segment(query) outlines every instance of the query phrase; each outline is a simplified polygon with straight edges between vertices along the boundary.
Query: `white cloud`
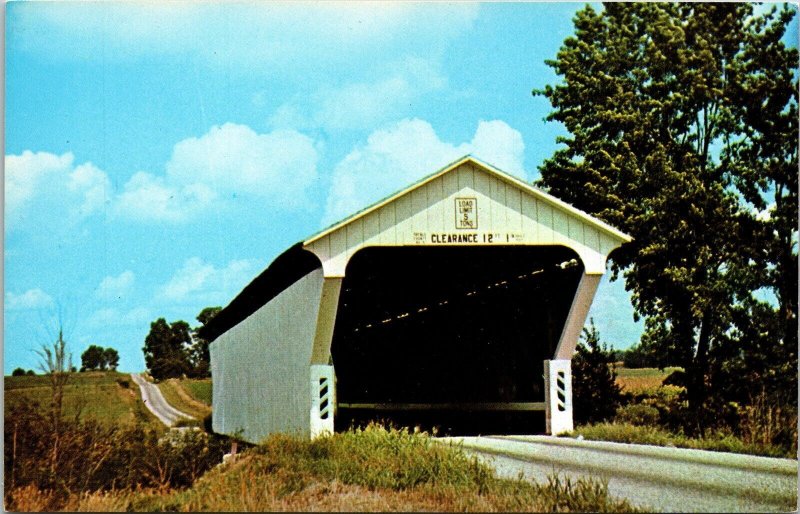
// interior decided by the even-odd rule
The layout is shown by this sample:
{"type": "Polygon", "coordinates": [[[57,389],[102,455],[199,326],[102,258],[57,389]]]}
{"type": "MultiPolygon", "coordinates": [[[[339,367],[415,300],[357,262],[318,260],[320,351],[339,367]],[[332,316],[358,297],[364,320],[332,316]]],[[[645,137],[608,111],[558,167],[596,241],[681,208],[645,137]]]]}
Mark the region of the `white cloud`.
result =
{"type": "Polygon", "coordinates": [[[76,167],[69,176],[69,181],[67,186],[70,191],[77,192],[82,195],[82,202],[77,211],[80,216],[84,217],[100,210],[105,206],[111,203],[112,187],[107,174],[90,163],[86,163],[76,167]]]}
{"type": "Polygon", "coordinates": [[[10,15],[14,20],[8,32],[23,49],[44,54],[52,58],[79,59],[135,59],[143,56],[188,55],[207,63],[249,73],[254,69],[267,70],[274,74],[292,68],[337,70],[342,64],[368,61],[367,57],[383,56],[385,49],[401,47],[422,56],[424,52],[440,52],[445,43],[472,26],[479,9],[478,3],[385,3],[377,5],[365,2],[325,2],[294,4],[287,2],[234,3],[174,2],[154,4],[81,2],[72,4],[27,4],[15,6],[10,15]],[[104,53],[95,52],[98,45],[104,47],[104,53]]]}
{"type": "Polygon", "coordinates": [[[524,143],[520,133],[499,120],[479,122],[475,135],[471,141],[457,146],[441,141],[429,122],[419,119],[406,119],[387,128],[375,131],[367,139],[367,144],[353,149],[335,168],[323,223],[330,223],[350,214],[416,181],[458,158],[469,153],[505,171],[526,179],[523,165],[524,143]]]}
{"type": "Polygon", "coordinates": [[[302,113],[300,106],[293,103],[285,103],[278,107],[275,112],[271,115],[267,121],[270,126],[276,129],[285,129],[308,128],[314,125],[308,115],[302,113]]]}
{"type": "Polygon", "coordinates": [[[127,311],[114,308],[105,308],[97,310],[88,317],[87,324],[90,328],[99,328],[118,327],[123,326],[128,327],[138,325],[144,325],[152,320],[151,311],[144,307],[137,307],[127,311]]]}
{"type": "Polygon", "coordinates": [[[21,155],[5,155],[6,225],[12,228],[17,228],[29,218],[37,218],[37,228],[42,229],[41,220],[48,215],[56,217],[59,223],[78,221],[103,209],[110,201],[113,194],[107,174],[89,162],[74,166],[74,154],[68,152],[59,156],[48,152],[34,152],[26,149],[21,155]],[[38,205],[42,200],[46,203],[38,205]]]}
{"type": "Polygon", "coordinates": [[[315,125],[323,127],[329,130],[358,129],[373,127],[377,124],[392,118],[396,119],[409,110],[414,101],[428,92],[441,89],[446,83],[438,68],[432,61],[416,58],[408,58],[401,62],[392,64],[387,68],[391,71],[387,77],[370,82],[360,82],[349,84],[337,89],[323,89],[316,94],[314,109],[313,120],[315,125]]]}
{"type": "Polygon", "coordinates": [[[157,293],[157,298],[173,302],[187,302],[208,304],[224,302],[243,288],[252,278],[255,271],[255,262],[248,260],[234,260],[223,268],[217,268],[211,264],[205,263],[197,256],[186,260],[183,265],[173,276],[168,283],[159,289],[157,293]]]}
{"type": "Polygon", "coordinates": [[[56,225],[63,226],[107,209],[121,217],[144,222],[183,222],[191,220],[214,204],[214,208],[224,207],[224,197],[239,196],[252,196],[272,202],[282,208],[304,208],[310,205],[307,194],[317,179],[318,145],[309,137],[294,130],[278,129],[261,135],[245,125],[227,123],[221,126],[213,126],[205,135],[185,139],[175,145],[164,176],[141,171],[132,175],[119,194],[115,195],[108,174],[89,162],[75,166],[73,154],[67,153],[60,156],[50,153],[25,151],[20,155],[6,155],[6,226],[16,228],[25,223],[41,231],[45,217],[56,221],[56,225]]]}
{"type": "Polygon", "coordinates": [[[124,217],[140,221],[155,221],[178,222],[185,221],[205,208],[215,199],[216,195],[209,187],[204,184],[198,183],[186,185],[178,185],[168,184],[163,177],[155,176],[145,172],[138,172],[131,177],[124,187],[124,191],[117,197],[116,212],[124,217]]]}
{"type": "Polygon", "coordinates": [[[523,178],[526,176],[523,164],[524,154],[524,143],[521,133],[511,127],[504,122],[499,120],[492,121],[481,121],[478,125],[476,132],[469,146],[472,154],[484,161],[502,170],[523,178]]]}
{"type": "Polygon", "coordinates": [[[53,299],[46,293],[38,288],[30,289],[23,293],[18,295],[11,292],[7,292],[5,298],[5,310],[9,311],[16,310],[29,310],[49,307],[53,305],[53,299]]]}
{"type": "Polygon", "coordinates": [[[266,134],[257,134],[249,126],[227,123],[221,126],[214,126],[204,135],[198,138],[188,138],[175,145],[172,156],[166,167],[168,181],[175,184],[203,184],[217,192],[233,192],[280,200],[282,204],[301,205],[306,203],[306,191],[317,177],[317,152],[312,139],[296,131],[279,129],[266,134]]]}
{"type": "Polygon", "coordinates": [[[213,265],[204,263],[199,257],[194,257],[187,260],[182,267],[163,288],[159,291],[159,295],[169,300],[183,300],[189,294],[203,289],[208,278],[213,274],[215,270],[213,265]]]}
{"type": "Polygon", "coordinates": [[[97,297],[105,300],[120,299],[127,296],[132,291],[135,280],[134,272],[127,270],[116,276],[108,276],[103,279],[96,290],[97,297]]]}
{"type": "Polygon", "coordinates": [[[213,126],[205,135],[185,139],[175,145],[163,177],[144,172],[136,173],[126,184],[118,199],[117,214],[140,221],[182,222],[190,220],[216,202],[214,209],[224,206],[224,198],[232,196],[253,196],[272,201],[284,208],[296,208],[308,205],[307,191],[317,178],[317,151],[312,139],[296,131],[279,129],[266,134],[257,134],[249,126],[227,123],[221,126],[213,126]]]}
{"type": "Polygon", "coordinates": [[[6,215],[13,218],[34,195],[40,183],[54,176],[68,173],[72,166],[74,155],[68,152],[60,156],[45,152],[33,152],[26,150],[20,155],[5,155],[5,191],[6,215]]]}

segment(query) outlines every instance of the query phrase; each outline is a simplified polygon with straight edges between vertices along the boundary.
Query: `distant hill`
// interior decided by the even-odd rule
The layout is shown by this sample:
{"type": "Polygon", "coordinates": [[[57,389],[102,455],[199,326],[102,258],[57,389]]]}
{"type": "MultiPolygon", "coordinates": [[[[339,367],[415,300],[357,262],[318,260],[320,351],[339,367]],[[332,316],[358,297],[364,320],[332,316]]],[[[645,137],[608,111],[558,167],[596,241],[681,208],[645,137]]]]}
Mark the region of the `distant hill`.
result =
{"type": "MultiPolygon", "coordinates": [[[[84,419],[94,419],[106,423],[132,423],[138,420],[148,423],[158,423],[157,419],[144,406],[138,388],[132,381],[129,374],[110,371],[91,371],[93,372],[72,373],[64,390],[63,411],[64,417],[73,417],[77,415],[84,419]]],[[[4,376],[5,398],[4,406],[6,418],[12,405],[18,402],[36,402],[44,409],[48,408],[51,395],[49,378],[44,374],[31,376],[4,376]]]]}

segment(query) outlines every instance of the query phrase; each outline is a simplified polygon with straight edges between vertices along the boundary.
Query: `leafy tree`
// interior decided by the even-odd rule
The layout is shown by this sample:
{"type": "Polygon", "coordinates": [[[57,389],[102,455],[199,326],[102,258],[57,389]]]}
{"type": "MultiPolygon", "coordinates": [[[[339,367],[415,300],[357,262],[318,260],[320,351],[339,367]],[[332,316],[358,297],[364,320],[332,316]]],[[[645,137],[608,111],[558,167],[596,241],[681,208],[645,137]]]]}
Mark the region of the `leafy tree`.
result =
{"type": "Polygon", "coordinates": [[[81,372],[93,370],[116,370],[119,360],[118,352],[113,347],[105,348],[95,345],[90,345],[81,356],[82,364],[80,370],[81,372]]]}
{"type": "Polygon", "coordinates": [[[193,337],[194,341],[191,349],[192,375],[196,377],[210,377],[210,365],[209,342],[198,335],[203,326],[207,325],[223,308],[216,306],[214,307],[205,307],[198,315],[196,319],[202,324],[193,330],[193,337]]]}
{"type": "Polygon", "coordinates": [[[116,349],[110,347],[105,349],[103,353],[103,357],[105,369],[115,371],[118,366],[119,362],[119,355],[116,349]]]}
{"type": "Polygon", "coordinates": [[[577,351],[572,360],[573,392],[573,409],[575,421],[581,424],[603,421],[613,417],[621,402],[621,389],[616,383],[616,371],[614,367],[614,351],[608,349],[606,344],[601,344],[599,333],[591,318],[589,327],[583,329],[581,340],[577,347],[577,351]]]}
{"type": "Polygon", "coordinates": [[[81,366],[80,371],[82,372],[92,370],[101,370],[105,368],[104,361],[104,350],[102,347],[95,345],[90,345],[81,355],[81,366]]]}
{"type": "Polygon", "coordinates": [[[643,339],[642,341],[628,349],[623,355],[622,360],[626,368],[632,368],[663,367],[667,359],[659,354],[659,350],[648,343],[647,339],[643,339]]]}
{"type": "MultiPolygon", "coordinates": [[[[798,190],[798,85],[797,80],[798,52],[796,48],[787,48],[781,40],[788,24],[796,12],[785,7],[780,12],[774,7],[767,15],[753,19],[752,30],[745,33],[748,43],[736,62],[743,71],[732,94],[736,116],[743,120],[741,132],[734,134],[722,154],[723,162],[733,170],[733,177],[741,202],[750,208],[747,214],[751,244],[744,247],[749,257],[746,268],[739,271],[739,280],[746,281],[753,291],[763,288],[773,293],[775,301],[767,302],[753,295],[746,297],[734,310],[734,338],[743,343],[744,352],[733,352],[729,357],[736,361],[726,368],[738,370],[745,383],[759,382],[765,392],[781,403],[797,404],[797,356],[798,340],[797,306],[798,265],[797,242],[798,190]]],[[[742,402],[741,391],[734,399],[742,402]]],[[[724,374],[725,370],[717,369],[716,374],[724,374]]],[[[753,388],[744,386],[749,395],[753,388]]]]}
{"type": "Polygon", "coordinates": [[[151,323],[151,328],[145,340],[145,344],[143,348],[146,366],[152,377],[158,380],[179,377],[190,372],[191,366],[188,355],[188,349],[192,342],[189,325],[185,321],[179,320],[170,324],[162,317],[151,323]]]}
{"type": "Polygon", "coordinates": [[[18,367],[19,368],[14,369],[12,373],[12,376],[16,377],[17,376],[24,376],[26,375],[26,371],[22,368],[18,367]]]}
{"type": "Polygon", "coordinates": [[[779,42],[792,15],[786,7],[779,15],[754,16],[751,4],[610,3],[599,13],[588,6],[575,16],[575,35],[566,39],[555,60],[547,61],[564,82],[533,93],[546,96],[554,108],[548,119],[562,122],[571,135],[558,140],[565,145],[542,165],[540,185],[565,200],[631,234],[635,238],[612,255],[612,277],[623,272],[637,315],[646,317],[644,341],[659,351],[660,365],[677,364],[683,367],[689,407],[696,412],[697,429],[706,425],[710,383],[726,346],[742,344],[730,339],[730,331],[751,307],[754,290],[765,287],[774,289],[780,306],[774,314],[784,326],[771,342],[796,347],[797,254],[793,250],[797,210],[797,116],[796,53],[779,42]],[[767,223],[746,204],[762,209],[770,194],[775,198],[774,220],[767,223]]]}

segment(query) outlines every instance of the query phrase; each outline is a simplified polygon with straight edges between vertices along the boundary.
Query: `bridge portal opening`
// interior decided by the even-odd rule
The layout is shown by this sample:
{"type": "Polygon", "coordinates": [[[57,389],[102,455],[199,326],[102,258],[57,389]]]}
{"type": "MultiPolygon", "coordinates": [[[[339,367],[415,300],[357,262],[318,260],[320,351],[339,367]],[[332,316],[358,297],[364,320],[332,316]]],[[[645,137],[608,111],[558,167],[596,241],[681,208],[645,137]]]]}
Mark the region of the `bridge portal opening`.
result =
{"type": "Polygon", "coordinates": [[[338,410],[335,417],[337,431],[373,420],[405,426],[419,426],[446,434],[544,432],[544,395],[543,360],[552,358],[584,268],[575,252],[562,246],[484,246],[408,247],[375,247],[362,249],[349,260],[342,286],[331,349],[335,372],[338,410]]]}

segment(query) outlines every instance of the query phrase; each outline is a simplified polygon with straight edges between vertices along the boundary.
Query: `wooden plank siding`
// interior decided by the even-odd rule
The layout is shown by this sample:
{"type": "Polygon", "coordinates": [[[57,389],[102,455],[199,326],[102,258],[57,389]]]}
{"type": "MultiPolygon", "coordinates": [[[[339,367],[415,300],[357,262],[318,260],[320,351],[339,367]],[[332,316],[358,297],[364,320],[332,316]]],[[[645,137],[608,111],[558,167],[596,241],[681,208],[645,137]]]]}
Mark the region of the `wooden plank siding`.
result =
{"type": "Polygon", "coordinates": [[[621,244],[630,240],[628,236],[534,188],[470,158],[466,158],[455,165],[373,206],[306,241],[304,246],[320,258],[326,277],[343,276],[348,260],[360,249],[369,246],[438,245],[563,245],[575,250],[582,260],[588,274],[603,274],[608,253],[621,244]],[[473,216],[478,228],[457,228],[457,199],[474,199],[477,205],[473,216]],[[448,240],[447,235],[475,234],[469,242],[448,240]]]}

